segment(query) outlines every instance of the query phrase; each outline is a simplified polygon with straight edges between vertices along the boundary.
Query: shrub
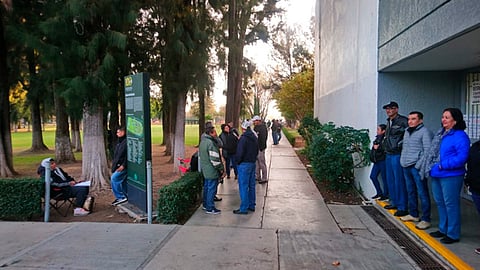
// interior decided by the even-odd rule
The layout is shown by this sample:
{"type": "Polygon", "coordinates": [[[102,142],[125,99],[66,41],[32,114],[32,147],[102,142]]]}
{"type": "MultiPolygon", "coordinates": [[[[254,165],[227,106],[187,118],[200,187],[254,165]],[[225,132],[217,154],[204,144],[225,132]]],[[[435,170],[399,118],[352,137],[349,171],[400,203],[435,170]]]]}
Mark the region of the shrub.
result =
{"type": "Polygon", "coordinates": [[[29,220],[36,216],[42,215],[42,201],[41,199],[44,192],[44,182],[37,178],[25,178],[23,179],[0,179],[0,219],[5,220],[29,220]]]}
{"type": "Polygon", "coordinates": [[[362,167],[368,164],[369,145],[370,141],[367,129],[357,130],[351,127],[345,126],[337,127],[331,122],[324,124],[320,124],[317,119],[307,119],[304,124],[302,120],[302,131],[299,131],[307,142],[306,151],[307,156],[311,163],[313,171],[317,181],[326,181],[328,189],[339,191],[346,191],[352,188],[354,180],[354,168],[362,167]],[[353,154],[359,155],[358,164],[354,164],[353,154]]]}
{"type": "Polygon", "coordinates": [[[161,188],[159,191],[158,208],[157,206],[158,215],[157,220],[162,223],[168,224],[177,223],[188,218],[192,211],[197,204],[198,200],[201,196],[203,185],[203,176],[198,172],[191,172],[187,173],[179,179],[168,185],[161,188]]]}
{"type": "Polygon", "coordinates": [[[291,145],[294,146],[295,144],[295,136],[289,131],[290,130],[284,127],[282,127],[282,130],[285,136],[291,145]]]}

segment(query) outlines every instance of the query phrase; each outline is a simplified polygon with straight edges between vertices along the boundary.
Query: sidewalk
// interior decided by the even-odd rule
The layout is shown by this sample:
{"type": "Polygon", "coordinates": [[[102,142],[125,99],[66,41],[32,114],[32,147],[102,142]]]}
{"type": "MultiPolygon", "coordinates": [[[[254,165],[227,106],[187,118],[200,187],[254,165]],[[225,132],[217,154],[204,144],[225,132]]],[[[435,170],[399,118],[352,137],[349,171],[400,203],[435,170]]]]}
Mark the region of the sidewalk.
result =
{"type": "MultiPolygon", "coordinates": [[[[9,269],[283,269],[419,269],[415,263],[377,224],[360,206],[326,205],[306,170],[285,138],[281,140],[279,145],[272,146],[270,137],[266,154],[269,171],[269,180],[267,184],[257,184],[257,211],[248,215],[233,215],[232,210],[239,207],[238,185],[235,179],[225,179],[224,184],[219,186],[218,195],[224,199],[215,206],[223,211],[220,215],[207,215],[200,207],[185,225],[164,225],[97,223],[56,223],[0,222],[0,266],[9,269]]],[[[464,235],[462,231],[462,241],[452,248],[458,248],[470,234],[464,235]]],[[[477,230],[473,239],[479,239],[477,230]]],[[[400,224],[403,230],[409,230],[400,224]]]]}

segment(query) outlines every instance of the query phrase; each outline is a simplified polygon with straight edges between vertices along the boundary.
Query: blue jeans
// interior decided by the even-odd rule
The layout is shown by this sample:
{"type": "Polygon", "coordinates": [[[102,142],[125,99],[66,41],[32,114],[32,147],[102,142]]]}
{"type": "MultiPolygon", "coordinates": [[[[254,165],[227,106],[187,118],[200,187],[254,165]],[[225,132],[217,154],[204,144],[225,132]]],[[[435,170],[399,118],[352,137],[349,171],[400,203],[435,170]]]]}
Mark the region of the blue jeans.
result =
{"type": "Polygon", "coordinates": [[[277,145],[279,143],[278,136],[277,132],[276,131],[272,131],[272,137],[274,145],[277,145]]]}
{"type": "Polygon", "coordinates": [[[124,170],[119,172],[117,171],[114,172],[111,177],[111,183],[112,191],[116,199],[123,199],[127,197],[127,171],[125,168],[124,170]]]}
{"type": "MultiPolygon", "coordinates": [[[[235,154],[230,154],[229,160],[230,158],[230,165],[229,163],[230,168],[233,168],[235,176],[238,176],[238,171],[236,161],[235,154]]],[[[229,168],[228,171],[230,170],[229,168]]]]}
{"type": "Polygon", "coordinates": [[[414,217],[419,217],[418,206],[418,197],[421,203],[422,215],[421,220],[428,222],[431,222],[431,209],[429,192],[428,187],[428,180],[426,179],[422,180],[417,169],[413,165],[403,169],[408,195],[408,202],[409,214],[414,217]]]}
{"type": "Polygon", "coordinates": [[[381,160],[383,161],[377,161],[373,166],[370,174],[370,178],[376,190],[376,195],[384,196],[388,197],[388,190],[386,172],[386,165],[385,160],[381,160]],[[382,189],[378,180],[378,175],[381,175],[383,184],[383,187],[384,191],[382,191],[382,189]]]}
{"type": "Polygon", "coordinates": [[[471,190],[472,195],[471,196],[476,208],[478,213],[480,214],[480,194],[476,193],[472,191],[471,190]]]}
{"type": "Polygon", "coordinates": [[[386,154],[386,173],[390,198],[392,205],[397,206],[398,210],[407,211],[407,194],[403,172],[403,169],[400,164],[400,154],[386,154]]]}
{"type": "Polygon", "coordinates": [[[208,211],[215,209],[214,198],[217,192],[218,180],[219,179],[204,179],[203,200],[203,205],[206,209],[208,211]]]}
{"type": "Polygon", "coordinates": [[[240,199],[241,199],[240,210],[241,212],[245,212],[249,209],[255,209],[256,201],[256,192],[255,169],[255,163],[247,163],[243,162],[240,164],[238,164],[238,179],[240,199]]]}
{"type": "Polygon", "coordinates": [[[432,177],[432,182],[431,183],[433,196],[437,206],[439,218],[439,231],[445,234],[452,239],[459,239],[460,237],[461,222],[460,205],[460,193],[463,186],[464,175],[460,176],[440,178],[432,177]]]}

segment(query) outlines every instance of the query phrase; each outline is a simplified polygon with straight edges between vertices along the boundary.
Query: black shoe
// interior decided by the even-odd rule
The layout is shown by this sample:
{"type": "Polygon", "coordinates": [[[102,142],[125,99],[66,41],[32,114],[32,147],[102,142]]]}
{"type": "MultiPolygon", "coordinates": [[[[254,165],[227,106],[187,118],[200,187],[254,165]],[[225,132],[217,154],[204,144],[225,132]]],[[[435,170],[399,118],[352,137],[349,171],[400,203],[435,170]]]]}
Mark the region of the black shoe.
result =
{"type": "Polygon", "coordinates": [[[402,210],[397,210],[394,214],[394,216],[400,217],[408,215],[408,211],[402,210]]]}
{"type": "Polygon", "coordinates": [[[235,209],[237,210],[233,210],[234,215],[235,214],[246,215],[248,214],[248,211],[246,211],[244,212],[239,209],[235,209]]]}
{"type": "Polygon", "coordinates": [[[231,177],[229,175],[225,178],[230,179],[231,177]]]}
{"type": "Polygon", "coordinates": [[[390,210],[394,209],[392,210],[395,210],[398,208],[396,206],[390,205],[386,205],[385,204],[384,209],[390,210]]]}
{"type": "Polygon", "coordinates": [[[222,184],[224,183],[224,179],[223,178],[219,180],[219,183],[222,184]]]}
{"type": "Polygon", "coordinates": [[[268,182],[267,180],[259,180],[258,183],[260,184],[264,184],[268,182]]]}
{"type": "Polygon", "coordinates": [[[381,196],[379,199],[379,200],[384,202],[389,200],[388,196],[381,196]]]}
{"type": "Polygon", "coordinates": [[[113,206],[117,205],[118,201],[118,199],[116,199],[110,204],[113,206]]]}
{"type": "Polygon", "coordinates": [[[382,196],[378,194],[374,195],[376,196],[371,197],[371,199],[376,200],[376,199],[380,199],[382,196]]]}
{"type": "Polygon", "coordinates": [[[459,242],[459,239],[453,239],[447,236],[444,236],[440,241],[441,243],[446,244],[451,244],[457,242],[459,242]]]}
{"type": "Polygon", "coordinates": [[[246,210],[253,212],[255,212],[255,208],[249,208],[246,210]]]}
{"type": "Polygon", "coordinates": [[[440,238],[445,236],[445,234],[439,231],[437,231],[429,233],[429,235],[436,238],[440,238]]]}
{"type": "Polygon", "coordinates": [[[128,201],[128,200],[126,197],[121,199],[116,200],[116,202],[113,202],[112,205],[114,206],[124,203],[128,201]]]}
{"type": "Polygon", "coordinates": [[[222,201],[222,198],[215,196],[214,199],[214,201],[222,201]]]}

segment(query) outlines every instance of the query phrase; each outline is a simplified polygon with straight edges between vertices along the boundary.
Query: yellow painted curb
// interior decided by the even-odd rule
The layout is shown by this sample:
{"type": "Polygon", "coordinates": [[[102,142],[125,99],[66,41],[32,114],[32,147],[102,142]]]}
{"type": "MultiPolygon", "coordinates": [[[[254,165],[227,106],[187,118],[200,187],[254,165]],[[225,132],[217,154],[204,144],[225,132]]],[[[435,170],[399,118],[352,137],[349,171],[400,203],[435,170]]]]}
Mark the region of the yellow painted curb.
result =
{"type": "MultiPolygon", "coordinates": [[[[458,269],[467,270],[473,270],[475,269],[461,259],[455,254],[447,248],[434,238],[429,235],[426,231],[415,228],[415,223],[411,222],[401,222],[429,246],[446,259],[451,264],[458,269]]],[[[378,200],[375,202],[383,208],[387,203],[378,200]]],[[[393,215],[396,210],[386,210],[393,215]]],[[[400,218],[395,217],[398,219],[400,218]]]]}

